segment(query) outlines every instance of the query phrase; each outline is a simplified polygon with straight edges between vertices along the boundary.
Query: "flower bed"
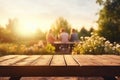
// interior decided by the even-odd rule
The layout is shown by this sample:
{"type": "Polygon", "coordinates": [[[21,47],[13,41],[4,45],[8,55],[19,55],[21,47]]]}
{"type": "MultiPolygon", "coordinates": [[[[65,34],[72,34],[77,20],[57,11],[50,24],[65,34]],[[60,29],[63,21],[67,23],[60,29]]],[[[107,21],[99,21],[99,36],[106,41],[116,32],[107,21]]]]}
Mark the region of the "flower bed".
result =
{"type": "Polygon", "coordinates": [[[72,52],[72,54],[93,54],[97,55],[98,54],[120,54],[120,45],[115,42],[113,43],[111,43],[103,37],[101,37],[96,34],[92,34],[92,36],[90,37],[81,37],[81,40],[79,44],[76,44],[72,52]]]}

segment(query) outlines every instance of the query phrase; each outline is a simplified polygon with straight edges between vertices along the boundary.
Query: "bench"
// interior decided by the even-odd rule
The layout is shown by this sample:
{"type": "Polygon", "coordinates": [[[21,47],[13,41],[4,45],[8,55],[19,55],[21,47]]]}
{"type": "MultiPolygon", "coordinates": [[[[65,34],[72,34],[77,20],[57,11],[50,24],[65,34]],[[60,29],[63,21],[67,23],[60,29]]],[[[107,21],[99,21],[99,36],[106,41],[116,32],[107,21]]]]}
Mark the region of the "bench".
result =
{"type": "Polygon", "coordinates": [[[74,46],[76,42],[55,42],[52,44],[56,47],[55,48],[56,53],[71,53],[74,46]]]}
{"type": "Polygon", "coordinates": [[[59,76],[62,77],[66,76],[87,77],[104,77],[105,80],[116,80],[115,77],[116,76],[120,76],[120,56],[114,55],[8,55],[0,57],[0,77],[11,77],[10,80],[19,80],[21,76],[22,77],[27,77],[36,76],[34,77],[41,76],[46,77],[51,76],[55,76],[55,77],[59,76]]]}

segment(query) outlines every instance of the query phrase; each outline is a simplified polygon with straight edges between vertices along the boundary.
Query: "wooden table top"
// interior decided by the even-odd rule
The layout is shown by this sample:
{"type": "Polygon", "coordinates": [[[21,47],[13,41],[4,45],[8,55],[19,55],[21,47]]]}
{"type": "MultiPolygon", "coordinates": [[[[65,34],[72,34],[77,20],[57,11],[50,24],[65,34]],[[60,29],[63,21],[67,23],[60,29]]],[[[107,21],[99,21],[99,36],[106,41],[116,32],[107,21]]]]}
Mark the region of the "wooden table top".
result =
{"type": "Polygon", "coordinates": [[[32,76],[94,76],[92,75],[98,76],[102,75],[103,76],[108,75],[108,76],[112,75],[116,75],[120,76],[120,56],[116,55],[6,55],[8,56],[4,56],[0,57],[0,76],[10,76],[15,75],[32,76]]]}
{"type": "Polygon", "coordinates": [[[35,66],[120,66],[120,56],[114,55],[6,55],[8,56],[4,56],[0,57],[0,66],[27,66],[29,65],[32,66],[30,65],[35,66]]]}

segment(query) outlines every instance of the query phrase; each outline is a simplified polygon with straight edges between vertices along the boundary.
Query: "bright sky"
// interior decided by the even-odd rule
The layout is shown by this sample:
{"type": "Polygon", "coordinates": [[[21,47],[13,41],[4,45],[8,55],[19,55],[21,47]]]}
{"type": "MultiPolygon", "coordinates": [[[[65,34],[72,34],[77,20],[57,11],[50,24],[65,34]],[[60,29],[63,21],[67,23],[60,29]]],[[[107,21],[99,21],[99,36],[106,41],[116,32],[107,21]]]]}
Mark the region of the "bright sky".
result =
{"type": "Polygon", "coordinates": [[[96,14],[99,10],[99,6],[100,5],[96,4],[96,0],[0,0],[0,24],[2,25],[7,23],[8,22],[8,18],[18,18],[21,23],[22,24],[26,25],[30,25],[30,24],[34,26],[34,27],[39,26],[42,30],[46,30],[50,28],[51,25],[55,22],[56,18],[61,17],[63,17],[68,20],[68,21],[73,27],[78,29],[82,27],[82,26],[86,26],[87,29],[91,27],[89,26],[94,26],[95,28],[95,21],[97,20],[98,16],[96,14]]]}

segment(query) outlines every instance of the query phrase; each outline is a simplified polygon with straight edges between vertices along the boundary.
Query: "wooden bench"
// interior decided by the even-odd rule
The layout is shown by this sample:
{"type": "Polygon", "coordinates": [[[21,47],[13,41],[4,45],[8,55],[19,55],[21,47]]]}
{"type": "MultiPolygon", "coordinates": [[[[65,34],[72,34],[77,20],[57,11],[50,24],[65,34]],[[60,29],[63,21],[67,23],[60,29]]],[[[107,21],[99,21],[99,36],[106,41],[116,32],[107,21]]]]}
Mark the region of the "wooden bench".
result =
{"type": "Polygon", "coordinates": [[[56,50],[55,49],[56,53],[60,53],[58,52],[63,53],[69,53],[70,54],[71,53],[73,48],[75,44],[75,42],[64,42],[66,43],[62,42],[54,42],[53,45],[55,46],[56,50]]]}
{"type": "Polygon", "coordinates": [[[0,57],[0,77],[11,77],[10,80],[19,80],[20,78],[20,77],[41,76],[63,76],[61,77],[67,76],[71,76],[90,77],[100,76],[104,77],[105,80],[117,80],[113,77],[116,76],[120,76],[120,56],[114,55],[6,55],[8,56],[4,56],[0,57]]]}

